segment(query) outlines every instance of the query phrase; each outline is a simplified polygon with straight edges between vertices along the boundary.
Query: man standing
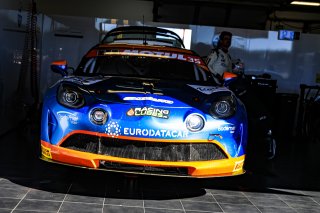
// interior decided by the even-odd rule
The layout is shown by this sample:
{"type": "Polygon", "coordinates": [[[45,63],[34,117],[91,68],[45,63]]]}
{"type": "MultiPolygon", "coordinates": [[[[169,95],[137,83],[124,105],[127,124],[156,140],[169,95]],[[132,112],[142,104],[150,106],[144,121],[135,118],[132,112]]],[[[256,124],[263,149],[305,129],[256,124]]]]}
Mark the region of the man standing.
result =
{"type": "Polygon", "coordinates": [[[222,31],[219,37],[219,39],[217,45],[212,51],[207,58],[206,62],[210,70],[214,76],[221,80],[223,75],[224,71],[232,72],[232,63],[231,58],[228,52],[230,45],[231,47],[232,33],[226,31],[222,31]]]}

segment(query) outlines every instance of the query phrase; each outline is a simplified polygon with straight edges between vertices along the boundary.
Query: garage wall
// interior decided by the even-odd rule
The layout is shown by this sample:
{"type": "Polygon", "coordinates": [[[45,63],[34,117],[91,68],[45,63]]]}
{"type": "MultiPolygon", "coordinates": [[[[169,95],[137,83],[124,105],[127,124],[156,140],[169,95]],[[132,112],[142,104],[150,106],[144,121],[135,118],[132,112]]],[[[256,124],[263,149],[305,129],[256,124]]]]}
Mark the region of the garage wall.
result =
{"type": "Polygon", "coordinates": [[[1,0],[0,3],[0,9],[13,10],[17,10],[19,9],[26,10],[28,7],[29,2],[31,2],[31,0],[1,0]]]}
{"type": "MultiPolygon", "coordinates": [[[[19,82],[21,71],[21,66],[23,58],[23,52],[26,34],[25,31],[26,27],[27,13],[22,11],[22,12],[7,10],[0,10],[0,38],[1,42],[0,49],[0,118],[0,134],[16,126],[24,119],[26,111],[23,105],[31,101],[30,94],[24,92],[30,91],[26,88],[22,88],[21,91],[25,94],[20,94],[18,91],[19,82]]],[[[23,80],[28,88],[30,79],[23,79],[23,80]]]]}
{"type": "Polygon", "coordinates": [[[60,15],[91,17],[111,17],[117,19],[142,20],[144,16],[145,21],[152,21],[153,17],[152,11],[153,11],[153,1],[133,0],[98,0],[90,1],[68,0],[67,4],[64,0],[37,0],[37,5],[38,9],[41,13],[49,15],[49,14],[60,15]]]}
{"type": "Polygon", "coordinates": [[[43,23],[43,31],[41,41],[42,45],[41,60],[41,67],[40,88],[41,98],[44,94],[46,89],[62,77],[58,74],[52,72],[50,68],[50,63],[55,60],[60,60],[64,59],[68,60],[68,66],[76,68],[83,55],[94,45],[99,41],[99,31],[95,27],[95,18],[64,16],[57,16],[51,17],[43,15],[42,17],[43,23]]]}
{"type": "MultiPolygon", "coordinates": [[[[81,0],[33,0],[36,2],[37,8],[38,13],[50,15],[61,15],[85,17],[110,17],[119,19],[142,20],[144,16],[145,21],[153,21],[153,1],[135,0],[92,0],[94,1],[81,0]]],[[[15,10],[21,9],[26,10],[28,9],[32,0],[0,0],[0,9],[15,10]]]]}

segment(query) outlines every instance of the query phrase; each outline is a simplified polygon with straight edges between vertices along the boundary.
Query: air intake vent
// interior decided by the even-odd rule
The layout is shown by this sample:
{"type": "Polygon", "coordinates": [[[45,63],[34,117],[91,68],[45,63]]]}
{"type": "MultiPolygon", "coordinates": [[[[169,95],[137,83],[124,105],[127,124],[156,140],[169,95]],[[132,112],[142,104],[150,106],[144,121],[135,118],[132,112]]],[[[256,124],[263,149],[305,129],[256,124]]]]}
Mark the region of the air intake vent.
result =
{"type": "Polygon", "coordinates": [[[185,162],[214,160],[221,159],[226,159],[227,157],[217,145],[212,143],[197,143],[181,142],[177,143],[163,142],[137,141],[131,140],[126,140],[115,138],[100,137],[82,134],[74,134],[67,139],[61,146],[67,148],[80,151],[99,154],[109,156],[133,159],[157,161],[185,162]]]}

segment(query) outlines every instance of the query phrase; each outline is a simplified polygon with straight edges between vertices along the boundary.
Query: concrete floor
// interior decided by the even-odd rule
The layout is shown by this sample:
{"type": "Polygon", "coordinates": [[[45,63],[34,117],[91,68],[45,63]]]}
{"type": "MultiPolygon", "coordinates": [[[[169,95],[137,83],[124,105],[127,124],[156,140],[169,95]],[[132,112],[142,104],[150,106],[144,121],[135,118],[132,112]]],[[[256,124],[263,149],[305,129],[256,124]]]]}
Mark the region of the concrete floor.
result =
{"type": "Polygon", "coordinates": [[[263,164],[256,162],[255,168],[240,176],[234,177],[203,179],[176,178],[147,176],[127,176],[123,174],[89,170],[69,167],[43,162],[37,158],[35,147],[39,141],[39,126],[30,121],[20,124],[14,129],[0,136],[0,213],[9,212],[100,212],[139,212],[144,213],[153,212],[158,213],[191,212],[270,212],[274,213],[281,212],[320,212],[320,199],[319,158],[320,144],[310,142],[296,138],[278,141],[277,155],[273,160],[263,164]]]}

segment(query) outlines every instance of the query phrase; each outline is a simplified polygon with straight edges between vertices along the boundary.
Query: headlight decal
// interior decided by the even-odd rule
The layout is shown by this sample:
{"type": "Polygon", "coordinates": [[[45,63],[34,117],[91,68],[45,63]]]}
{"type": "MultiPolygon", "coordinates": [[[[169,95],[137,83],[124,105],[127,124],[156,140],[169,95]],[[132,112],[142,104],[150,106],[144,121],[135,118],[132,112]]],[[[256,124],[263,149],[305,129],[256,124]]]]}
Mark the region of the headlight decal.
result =
{"type": "Polygon", "coordinates": [[[243,132],[244,134],[243,129],[243,125],[241,122],[239,126],[238,129],[239,127],[238,133],[241,135],[239,135],[240,137],[238,138],[239,142],[237,141],[238,143],[238,147],[237,154],[238,156],[241,151],[243,142],[243,135],[244,137],[243,132]]]}
{"type": "Polygon", "coordinates": [[[57,121],[56,119],[50,110],[47,111],[48,127],[48,137],[50,141],[51,141],[53,134],[55,131],[57,127],[57,121]]]}
{"type": "Polygon", "coordinates": [[[246,150],[245,149],[246,145],[247,147],[247,128],[245,123],[241,123],[240,122],[239,127],[238,133],[240,137],[238,140],[240,141],[236,143],[238,143],[238,147],[237,156],[240,156],[244,154],[246,150]]]}

